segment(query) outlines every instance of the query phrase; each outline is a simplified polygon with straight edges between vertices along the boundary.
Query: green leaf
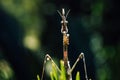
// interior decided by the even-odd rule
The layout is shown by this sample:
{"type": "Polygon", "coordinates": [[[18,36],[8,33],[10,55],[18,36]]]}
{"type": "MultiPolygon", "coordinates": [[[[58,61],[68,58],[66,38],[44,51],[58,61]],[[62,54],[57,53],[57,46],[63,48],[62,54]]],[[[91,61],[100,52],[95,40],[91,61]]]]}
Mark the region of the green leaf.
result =
{"type": "Polygon", "coordinates": [[[53,72],[50,72],[50,76],[51,80],[54,80],[54,77],[53,72]]]}
{"type": "Polygon", "coordinates": [[[66,80],[66,74],[64,64],[63,60],[61,60],[60,63],[61,72],[60,76],[60,80],[66,80]]]}
{"type": "Polygon", "coordinates": [[[52,62],[52,69],[53,77],[56,79],[54,80],[58,80],[58,73],[56,68],[54,64],[52,62]]]}
{"type": "Polygon", "coordinates": [[[37,80],[40,80],[40,78],[38,74],[37,76],[37,80]]]}
{"type": "Polygon", "coordinates": [[[77,72],[76,76],[76,80],[80,80],[80,72],[77,72]]]}

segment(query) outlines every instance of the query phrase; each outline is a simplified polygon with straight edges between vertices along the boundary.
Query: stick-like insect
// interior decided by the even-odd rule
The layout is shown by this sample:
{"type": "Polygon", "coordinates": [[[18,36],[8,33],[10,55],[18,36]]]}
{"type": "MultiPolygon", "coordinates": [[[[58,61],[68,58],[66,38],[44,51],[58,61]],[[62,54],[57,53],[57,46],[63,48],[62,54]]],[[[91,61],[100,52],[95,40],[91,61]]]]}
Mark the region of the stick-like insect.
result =
{"type": "MultiPolygon", "coordinates": [[[[85,76],[86,80],[88,80],[86,66],[85,60],[84,53],[81,53],[72,67],[71,69],[70,64],[68,58],[68,52],[69,38],[68,30],[67,25],[68,21],[66,19],[70,11],[71,10],[68,11],[66,15],[65,16],[65,11],[63,7],[62,12],[61,14],[59,10],[58,12],[60,15],[62,19],[61,24],[62,24],[61,31],[62,35],[63,33],[63,57],[64,65],[66,73],[66,80],[72,80],[72,72],[77,64],[82,58],[83,60],[84,66],[85,76]]],[[[50,56],[47,54],[46,55],[44,61],[42,74],[41,79],[42,80],[43,80],[44,71],[45,65],[47,60],[50,60],[55,66],[60,73],[61,71],[50,56]]]]}

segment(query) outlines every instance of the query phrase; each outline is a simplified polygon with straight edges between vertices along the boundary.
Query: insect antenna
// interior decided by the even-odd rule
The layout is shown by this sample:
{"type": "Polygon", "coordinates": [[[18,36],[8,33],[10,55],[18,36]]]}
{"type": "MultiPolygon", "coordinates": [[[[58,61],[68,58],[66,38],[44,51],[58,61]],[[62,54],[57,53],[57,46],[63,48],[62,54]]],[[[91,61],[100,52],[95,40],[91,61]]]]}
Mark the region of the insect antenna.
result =
{"type": "Polygon", "coordinates": [[[65,17],[67,18],[68,15],[70,11],[70,9],[69,9],[65,17]]]}

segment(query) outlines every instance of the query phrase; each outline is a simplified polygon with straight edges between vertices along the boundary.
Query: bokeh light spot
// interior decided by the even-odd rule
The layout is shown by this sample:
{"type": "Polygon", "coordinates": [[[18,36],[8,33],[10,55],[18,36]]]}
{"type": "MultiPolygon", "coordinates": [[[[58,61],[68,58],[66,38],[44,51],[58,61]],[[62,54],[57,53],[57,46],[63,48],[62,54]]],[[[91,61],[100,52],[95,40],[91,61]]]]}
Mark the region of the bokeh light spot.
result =
{"type": "Polygon", "coordinates": [[[25,36],[24,39],[24,46],[29,49],[35,51],[39,49],[40,42],[39,41],[37,37],[33,35],[27,35],[29,36],[25,36]]]}

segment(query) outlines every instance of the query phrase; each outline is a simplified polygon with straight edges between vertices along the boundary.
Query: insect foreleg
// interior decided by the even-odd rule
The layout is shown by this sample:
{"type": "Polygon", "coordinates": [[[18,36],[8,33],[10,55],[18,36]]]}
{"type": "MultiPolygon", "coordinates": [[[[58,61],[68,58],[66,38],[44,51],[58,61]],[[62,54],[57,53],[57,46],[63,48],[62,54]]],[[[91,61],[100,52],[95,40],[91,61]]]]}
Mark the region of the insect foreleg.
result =
{"type": "Polygon", "coordinates": [[[74,64],[71,69],[71,74],[77,64],[82,58],[83,60],[84,67],[85,75],[86,80],[88,80],[87,72],[85,59],[84,54],[85,53],[81,53],[74,64]]]}
{"type": "Polygon", "coordinates": [[[61,73],[61,70],[59,68],[50,56],[49,54],[46,54],[44,60],[42,72],[41,80],[43,80],[44,73],[45,69],[45,65],[47,61],[51,61],[55,66],[57,70],[61,73]]]}

